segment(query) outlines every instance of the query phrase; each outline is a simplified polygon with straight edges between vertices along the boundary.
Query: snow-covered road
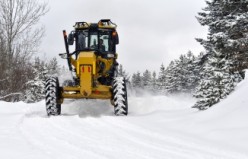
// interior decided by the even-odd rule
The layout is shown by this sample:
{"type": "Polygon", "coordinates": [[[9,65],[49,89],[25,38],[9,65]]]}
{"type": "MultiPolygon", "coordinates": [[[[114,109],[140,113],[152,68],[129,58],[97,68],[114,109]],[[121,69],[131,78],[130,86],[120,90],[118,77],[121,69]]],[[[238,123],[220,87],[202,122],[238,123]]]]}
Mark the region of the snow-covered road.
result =
{"type": "MultiPolygon", "coordinates": [[[[78,159],[82,158],[103,159],[125,159],[129,158],[140,159],[174,159],[211,158],[235,159],[248,158],[248,140],[247,135],[248,129],[247,120],[236,129],[232,129],[234,124],[228,129],[222,121],[217,118],[218,109],[212,112],[200,112],[190,108],[195,101],[191,98],[183,96],[172,97],[160,96],[145,96],[141,97],[129,97],[129,116],[125,117],[117,117],[113,115],[113,108],[110,106],[109,101],[93,100],[66,101],[62,106],[62,116],[52,117],[48,118],[46,115],[44,101],[34,104],[0,102],[0,159],[78,159]],[[227,141],[232,137],[232,142],[227,141]],[[216,122],[211,119],[218,119],[216,122]],[[236,135],[240,135],[233,138],[236,135]]],[[[239,117],[239,115],[235,115],[232,121],[239,117]]],[[[227,119],[223,113],[221,119],[227,119]]]]}

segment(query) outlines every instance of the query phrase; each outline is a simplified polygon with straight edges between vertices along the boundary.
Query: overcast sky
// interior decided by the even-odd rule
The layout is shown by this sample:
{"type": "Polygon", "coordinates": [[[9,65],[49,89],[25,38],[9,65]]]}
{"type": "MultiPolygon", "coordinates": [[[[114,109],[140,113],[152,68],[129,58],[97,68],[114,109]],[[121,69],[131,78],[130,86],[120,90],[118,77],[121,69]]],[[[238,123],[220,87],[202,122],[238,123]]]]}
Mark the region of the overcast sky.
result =
{"type": "MultiPolygon", "coordinates": [[[[47,58],[54,57],[58,57],[58,53],[65,52],[62,31],[64,28],[69,32],[73,30],[73,26],[76,21],[98,22],[101,19],[110,19],[118,25],[117,30],[119,34],[120,43],[117,47],[117,51],[119,55],[118,61],[122,64],[127,72],[132,73],[139,71],[142,72],[146,69],[158,72],[161,64],[168,65],[170,61],[176,58],[190,50],[197,54],[204,48],[194,40],[197,37],[205,38],[207,34],[207,28],[200,25],[197,21],[195,17],[205,5],[205,0],[69,0],[48,0],[49,4],[50,10],[45,17],[43,17],[42,22],[46,28],[46,35],[43,40],[41,51],[45,53],[47,58]]],[[[59,62],[66,65],[66,61],[61,59],[59,62]]]]}

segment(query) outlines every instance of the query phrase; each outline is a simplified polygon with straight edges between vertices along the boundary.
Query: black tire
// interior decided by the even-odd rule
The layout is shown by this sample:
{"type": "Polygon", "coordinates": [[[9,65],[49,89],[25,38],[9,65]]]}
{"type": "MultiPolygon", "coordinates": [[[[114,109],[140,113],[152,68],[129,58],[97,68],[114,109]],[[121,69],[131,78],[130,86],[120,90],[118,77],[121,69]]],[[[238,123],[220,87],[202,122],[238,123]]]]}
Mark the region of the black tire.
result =
{"type": "Polygon", "coordinates": [[[59,101],[61,98],[61,93],[59,85],[59,82],[57,77],[50,77],[46,80],[45,91],[45,95],[46,107],[47,115],[50,116],[56,116],[61,114],[61,103],[60,105],[59,101]]]}
{"type": "Polygon", "coordinates": [[[114,110],[114,114],[117,116],[126,115],[128,115],[128,104],[127,95],[126,82],[125,78],[121,77],[118,77],[114,78],[112,89],[113,97],[114,110]]]}

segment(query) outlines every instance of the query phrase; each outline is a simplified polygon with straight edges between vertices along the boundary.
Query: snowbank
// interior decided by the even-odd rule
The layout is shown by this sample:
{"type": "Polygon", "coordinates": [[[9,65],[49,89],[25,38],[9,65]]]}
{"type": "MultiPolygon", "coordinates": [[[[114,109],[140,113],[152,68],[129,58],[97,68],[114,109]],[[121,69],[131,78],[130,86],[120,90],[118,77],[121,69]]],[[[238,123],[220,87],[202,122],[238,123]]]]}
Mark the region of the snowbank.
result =
{"type": "Polygon", "coordinates": [[[184,95],[174,97],[158,96],[151,96],[147,95],[137,97],[133,96],[129,97],[129,117],[117,117],[113,115],[113,108],[108,101],[96,100],[66,100],[62,107],[62,116],[48,118],[46,114],[44,101],[35,104],[15,103],[8,103],[0,101],[0,158],[17,159],[60,159],[97,158],[102,159],[117,158],[121,159],[132,158],[144,158],[155,159],[173,158],[177,159],[208,158],[242,159],[248,158],[248,106],[247,108],[248,100],[246,97],[248,93],[248,78],[241,82],[233,93],[220,103],[205,111],[198,111],[191,108],[196,100],[184,95]]]}

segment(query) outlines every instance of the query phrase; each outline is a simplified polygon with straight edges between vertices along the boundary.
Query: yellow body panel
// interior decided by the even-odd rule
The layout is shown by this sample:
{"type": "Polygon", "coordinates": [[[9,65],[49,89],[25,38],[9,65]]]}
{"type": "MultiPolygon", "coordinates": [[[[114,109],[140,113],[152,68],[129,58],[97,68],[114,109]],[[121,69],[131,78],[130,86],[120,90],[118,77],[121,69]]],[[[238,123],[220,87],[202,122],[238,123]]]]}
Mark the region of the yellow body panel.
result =
{"type": "Polygon", "coordinates": [[[81,65],[81,69],[80,72],[81,70],[80,79],[81,79],[80,82],[80,92],[82,96],[87,97],[91,95],[92,89],[92,66],[90,65],[81,65]]]}
{"type": "Polygon", "coordinates": [[[77,57],[77,59],[71,58],[70,60],[72,64],[75,68],[77,77],[81,80],[79,80],[79,85],[77,86],[73,86],[63,87],[62,96],[64,98],[78,98],[99,99],[111,99],[112,95],[111,88],[111,86],[107,86],[103,85],[100,84],[97,79],[102,76],[108,76],[108,70],[110,70],[112,65],[113,65],[114,59],[115,58],[109,58],[107,59],[100,56],[96,56],[94,52],[90,52],[80,52],[77,57]],[[103,62],[105,68],[101,71],[100,66],[103,62]]]}
{"type": "Polygon", "coordinates": [[[76,71],[78,72],[76,72],[79,77],[80,73],[80,65],[92,65],[93,69],[92,67],[93,72],[92,72],[94,76],[96,74],[95,70],[96,64],[96,54],[95,56],[94,52],[80,52],[77,59],[76,64],[76,71]]]}

